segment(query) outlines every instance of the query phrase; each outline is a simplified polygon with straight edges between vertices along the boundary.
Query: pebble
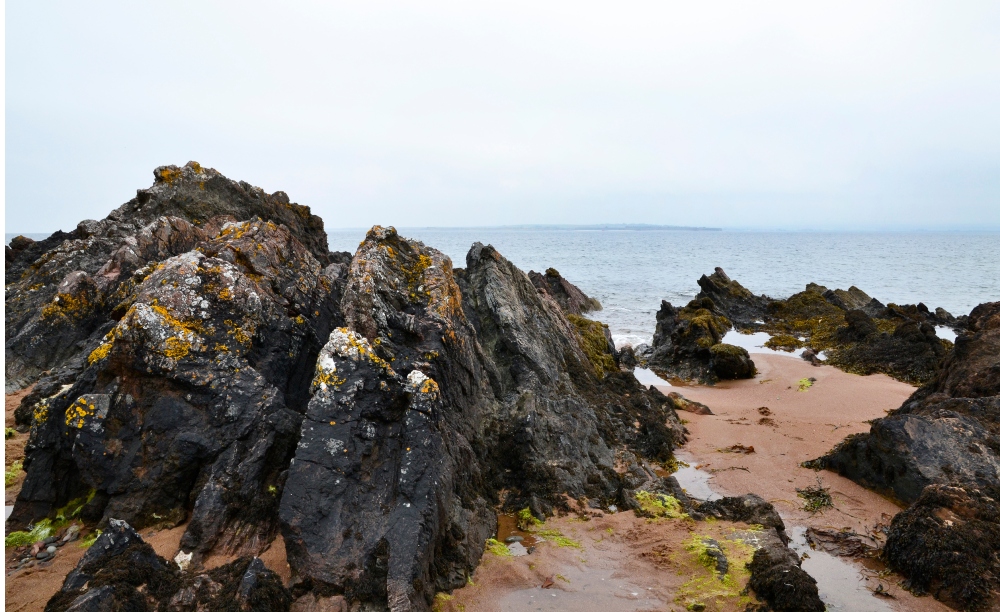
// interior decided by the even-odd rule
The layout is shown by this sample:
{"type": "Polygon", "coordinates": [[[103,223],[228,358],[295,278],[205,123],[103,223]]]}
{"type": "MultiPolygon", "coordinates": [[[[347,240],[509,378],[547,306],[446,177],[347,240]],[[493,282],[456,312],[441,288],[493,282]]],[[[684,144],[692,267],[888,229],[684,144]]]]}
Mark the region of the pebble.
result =
{"type": "Polygon", "coordinates": [[[57,546],[51,545],[47,547],[46,551],[51,554],[55,554],[57,550],[57,546]]]}
{"type": "Polygon", "coordinates": [[[44,560],[50,557],[52,555],[47,550],[39,552],[34,557],[38,560],[44,560]]]}
{"type": "Polygon", "coordinates": [[[521,542],[525,539],[523,537],[515,535],[511,535],[513,536],[510,536],[505,539],[505,543],[509,544],[517,542],[521,542]]]}
{"type": "Polygon", "coordinates": [[[42,540],[42,544],[47,545],[48,545],[52,544],[58,540],[59,539],[55,536],[51,536],[42,540]]]}

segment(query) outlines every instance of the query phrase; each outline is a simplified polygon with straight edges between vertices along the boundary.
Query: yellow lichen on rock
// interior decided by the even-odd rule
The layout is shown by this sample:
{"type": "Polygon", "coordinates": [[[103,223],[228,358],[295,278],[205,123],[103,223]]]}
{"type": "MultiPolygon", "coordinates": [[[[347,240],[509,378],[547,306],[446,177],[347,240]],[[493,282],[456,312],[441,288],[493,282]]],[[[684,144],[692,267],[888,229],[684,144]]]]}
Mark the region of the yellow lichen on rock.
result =
{"type": "Polygon", "coordinates": [[[83,427],[86,421],[86,417],[91,416],[96,412],[96,406],[92,403],[88,402],[84,397],[80,397],[65,411],[65,422],[67,426],[79,429],[83,427]]]}

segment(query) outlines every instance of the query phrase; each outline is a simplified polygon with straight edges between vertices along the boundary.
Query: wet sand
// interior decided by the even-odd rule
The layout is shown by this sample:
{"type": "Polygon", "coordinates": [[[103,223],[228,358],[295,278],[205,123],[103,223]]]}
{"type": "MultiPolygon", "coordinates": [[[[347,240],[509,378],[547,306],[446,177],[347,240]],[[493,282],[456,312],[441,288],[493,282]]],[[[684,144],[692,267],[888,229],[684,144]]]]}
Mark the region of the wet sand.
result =
{"type": "MultiPolygon", "coordinates": [[[[814,366],[798,358],[756,353],[751,355],[759,371],[754,379],[721,383],[715,386],[661,387],[662,392],[679,391],[685,397],[709,405],[714,415],[681,414],[691,435],[685,447],[678,453],[678,458],[697,463],[700,469],[710,473],[709,488],[724,495],[757,494],[775,505],[792,534],[799,528],[849,529],[884,539],[878,532],[878,525],[885,525],[903,508],[888,499],[834,473],[803,468],[801,462],[821,456],[850,434],[869,431],[865,421],[884,416],[885,412],[899,407],[915,388],[883,375],[856,376],[829,366],[814,366]],[[813,514],[805,511],[796,490],[818,484],[828,488],[835,507],[813,514]],[[753,453],[719,452],[737,445],[754,448],[753,453]],[[801,379],[816,378],[811,387],[799,391],[801,379]]],[[[896,599],[881,599],[897,610],[949,610],[929,597],[915,598],[898,586],[899,575],[878,579],[871,563],[867,569],[856,561],[850,561],[870,579],[863,585],[871,590],[881,582],[896,599]]]]}

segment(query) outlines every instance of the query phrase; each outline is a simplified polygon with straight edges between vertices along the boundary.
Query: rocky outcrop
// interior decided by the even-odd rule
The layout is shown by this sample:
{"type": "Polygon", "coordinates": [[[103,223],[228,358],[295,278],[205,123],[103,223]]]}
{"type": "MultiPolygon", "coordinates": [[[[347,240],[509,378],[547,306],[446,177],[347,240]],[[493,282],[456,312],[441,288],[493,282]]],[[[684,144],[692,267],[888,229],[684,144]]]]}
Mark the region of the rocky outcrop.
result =
{"type": "Polygon", "coordinates": [[[988,607],[988,602],[1000,592],[1000,497],[1000,486],[985,491],[977,488],[931,485],[924,489],[914,504],[894,517],[888,531],[883,557],[891,567],[907,577],[908,586],[918,594],[929,593],[957,609],[972,610],[988,607]]]}
{"type": "Polygon", "coordinates": [[[817,461],[819,466],[836,471],[866,486],[890,494],[906,503],[914,502],[929,484],[947,484],[986,487],[1000,484],[1000,335],[1000,302],[979,305],[971,314],[969,332],[957,338],[955,348],[934,380],[916,391],[902,406],[887,417],[873,421],[870,432],[849,437],[828,455],[817,461]]]}
{"type": "Polygon", "coordinates": [[[697,281],[701,290],[694,300],[709,298],[726,317],[739,329],[752,329],[768,316],[768,307],[772,300],[766,296],[757,296],[734,280],[729,277],[722,268],[716,267],[714,273],[708,276],[704,275],[697,281]]]}
{"type": "Polygon", "coordinates": [[[316,356],[331,327],[339,322],[338,289],[343,268],[336,263],[324,268],[285,226],[259,220],[227,223],[216,237],[188,252],[145,267],[131,277],[129,294],[122,297],[120,319],[99,329],[107,332],[89,342],[82,372],[61,393],[34,404],[25,462],[27,475],[9,523],[20,527],[45,517],[74,499],[95,492],[83,513],[93,521],[121,518],[140,528],[158,524],[174,525],[188,521],[182,547],[196,556],[217,547],[233,552],[257,553],[277,532],[277,509],[284,471],[295,448],[316,356]]]}
{"type": "Polygon", "coordinates": [[[543,275],[532,270],[528,274],[531,281],[539,292],[553,299],[566,314],[582,315],[588,312],[601,310],[602,306],[597,299],[587,296],[577,287],[561,276],[555,268],[548,268],[543,275]]]}
{"type": "Polygon", "coordinates": [[[751,574],[748,586],[765,602],[776,612],[822,612],[827,609],[819,596],[816,580],[801,568],[801,561],[796,553],[788,548],[780,539],[764,532],[751,561],[746,565],[751,574]]]}
{"type": "Polygon", "coordinates": [[[276,574],[266,569],[260,559],[245,557],[208,572],[195,574],[182,573],[177,565],[158,556],[126,522],[113,519],[65,580],[61,590],[47,603],[46,612],[98,612],[106,610],[152,610],[156,609],[184,611],[205,610],[289,610],[291,597],[276,574]]]}
{"type": "Polygon", "coordinates": [[[147,265],[191,250],[197,243],[217,234],[225,222],[258,218],[284,226],[322,266],[330,262],[322,220],[311,214],[309,208],[291,203],[284,192],[269,194],[246,183],[229,180],[216,171],[191,162],[182,167],[164,165],[154,172],[155,183],[99,221],[82,221],[73,232],[57,232],[45,240],[16,239],[7,253],[6,273],[5,350],[6,389],[9,393],[38,381],[47,372],[70,364],[75,373],[83,369],[82,358],[93,348],[87,341],[110,319],[121,318],[122,303],[134,284],[133,274],[147,265]]]}
{"type": "Polygon", "coordinates": [[[886,560],[908,578],[912,585],[962,609],[973,609],[984,604],[998,587],[996,550],[1000,549],[1000,531],[996,500],[1000,497],[1000,301],[977,306],[968,317],[968,333],[959,336],[952,351],[934,380],[917,390],[899,409],[873,422],[870,432],[851,436],[829,454],[811,465],[834,470],[864,485],[893,496],[912,505],[894,518],[885,549],[886,560]]]}
{"type": "MultiPolygon", "coordinates": [[[[605,325],[573,314],[491,247],[474,244],[461,270],[437,250],[399,236],[392,228],[373,228],[354,256],[326,252],[320,222],[302,208],[191,164],[157,169],[157,184],[105,219],[38,243],[17,242],[8,257],[8,358],[20,383],[36,382],[19,410],[21,425],[31,429],[24,465],[27,475],[7,527],[22,528],[72,505],[91,526],[121,530],[120,518],[137,528],[184,525],[180,552],[190,569],[178,577],[175,566],[141,554],[89,561],[78,569],[89,577],[86,594],[75,581],[50,605],[82,608],[148,605],[212,609],[190,577],[243,602],[227,585],[271,584],[255,556],[282,530],[298,596],[340,597],[351,606],[427,610],[435,592],[465,584],[496,525],[496,511],[525,508],[542,517],[574,500],[595,507],[634,505],[634,489],[651,477],[645,462],[667,462],[685,434],[668,397],[643,387],[621,365],[605,325]],[[198,571],[210,552],[246,556],[226,577],[198,571]],[[138,574],[118,575],[121,559],[134,557],[138,574]]],[[[287,592],[265,587],[266,601],[285,607],[287,592]]]]}
{"type": "Polygon", "coordinates": [[[450,261],[436,250],[398,236],[390,227],[370,231],[347,275],[343,304],[346,326],[334,331],[318,361],[313,393],[280,508],[291,567],[311,588],[346,594],[349,600],[388,603],[398,609],[426,609],[435,590],[449,590],[465,584],[496,524],[497,490],[508,490],[507,505],[546,514],[566,496],[620,504],[623,479],[614,469],[616,454],[626,450],[655,458],[668,456],[680,425],[662,397],[643,390],[628,373],[601,374],[585,353],[575,329],[555,304],[541,296],[526,276],[491,247],[476,244],[469,253],[464,271],[453,270],[450,261]]]}
{"type": "Polygon", "coordinates": [[[664,300],[656,316],[657,322],[651,351],[646,358],[647,365],[661,376],[694,379],[710,384],[720,379],[753,378],[756,369],[746,350],[740,347],[722,343],[722,338],[732,325],[729,319],[721,313],[713,300],[707,296],[692,300],[686,307],[678,309],[664,300]]]}

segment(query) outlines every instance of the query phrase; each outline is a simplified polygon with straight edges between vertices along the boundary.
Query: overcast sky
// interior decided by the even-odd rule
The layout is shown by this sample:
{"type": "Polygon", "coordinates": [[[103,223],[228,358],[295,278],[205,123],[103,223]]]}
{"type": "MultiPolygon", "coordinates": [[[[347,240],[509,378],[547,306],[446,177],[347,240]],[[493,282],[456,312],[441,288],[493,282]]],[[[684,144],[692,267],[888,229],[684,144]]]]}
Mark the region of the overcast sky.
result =
{"type": "Polygon", "coordinates": [[[1000,2],[579,2],[251,2],[76,2],[8,2],[6,8],[6,232],[70,229],[82,218],[100,218],[150,184],[155,166],[194,160],[312,207],[331,228],[390,224],[400,226],[459,226],[537,223],[653,223],[766,228],[1000,228],[1000,2]]]}

